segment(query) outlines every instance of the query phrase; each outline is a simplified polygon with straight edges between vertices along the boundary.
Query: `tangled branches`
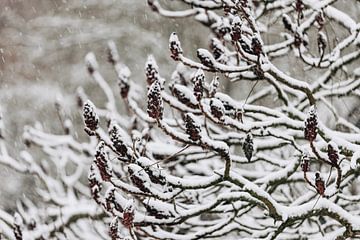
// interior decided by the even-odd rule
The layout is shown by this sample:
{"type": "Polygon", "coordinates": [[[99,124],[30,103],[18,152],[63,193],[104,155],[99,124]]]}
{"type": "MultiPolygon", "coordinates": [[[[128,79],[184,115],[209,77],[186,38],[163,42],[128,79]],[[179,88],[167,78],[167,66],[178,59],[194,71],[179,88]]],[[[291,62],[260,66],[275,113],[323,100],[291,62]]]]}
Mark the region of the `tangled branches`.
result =
{"type": "MultiPolygon", "coordinates": [[[[354,238],[360,235],[359,201],[358,188],[353,186],[360,173],[357,161],[360,156],[360,129],[345,119],[331,101],[334,97],[340,100],[350,96],[358,99],[360,81],[358,71],[350,64],[359,59],[360,25],[344,12],[334,7],[334,1],[241,1],[183,0],[188,10],[174,11],[164,9],[157,0],[148,0],[151,9],[166,17],[175,18],[192,17],[212,31],[210,49],[197,49],[198,62],[186,56],[177,34],[172,32],[169,41],[170,57],[179,64],[167,82],[163,76],[153,56],[149,57],[145,65],[144,88],[132,81],[129,68],[121,63],[114,42],[109,43],[109,61],[118,76],[119,94],[128,110],[128,117],[117,111],[115,94],[101,75],[94,55],[90,52],[86,58],[88,70],[108,98],[104,109],[96,108],[81,91],[79,98],[84,105],[83,113],[86,132],[92,141],[88,153],[94,156],[88,177],[91,197],[102,210],[98,214],[111,239],[164,239],[245,238],[290,239],[306,237],[312,239],[354,238]],[[291,56],[315,76],[307,81],[282,71],[275,63],[291,54],[291,56]],[[249,95],[233,97],[221,90],[222,81],[262,83],[261,88],[253,88],[249,95]],[[334,21],[348,33],[330,47],[331,37],[324,33],[334,21]],[[275,44],[265,38],[279,20],[283,26],[275,44]],[[333,88],[330,84],[333,78],[346,75],[333,88]],[[314,41],[317,45],[318,53],[312,52],[314,41]],[[325,120],[330,116],[334,123],[325,120]]],[[[17,220],[13,230],[20,240],[25,234],[17,220]]],[[[3,152],[1,162],[8,164],[7,156],[3,152]]],[[[67,144],[71,153],[79,149],[67,144]]],[[[64,224],[67,233],[75,231],[64,224]]],[[[25,230],[29,234],[34,234],[35,230],[25,230]]],[[[24,171],[22,165],[13,165],[24,171]]]]}

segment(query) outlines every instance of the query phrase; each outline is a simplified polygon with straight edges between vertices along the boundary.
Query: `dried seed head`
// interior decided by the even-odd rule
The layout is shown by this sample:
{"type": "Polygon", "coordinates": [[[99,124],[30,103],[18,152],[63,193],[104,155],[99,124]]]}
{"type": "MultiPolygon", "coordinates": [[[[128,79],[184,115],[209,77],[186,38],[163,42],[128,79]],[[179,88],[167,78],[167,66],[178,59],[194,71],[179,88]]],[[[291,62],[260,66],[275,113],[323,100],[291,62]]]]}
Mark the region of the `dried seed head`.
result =
{"type": "Polygon", "coordinates": [[[330,143],[329,141],[327,152],[329,160],[335,165],[337,165],[339,160],[339,155],[338,153],[339,151],[337,146],[336,143],[335,143],[331,141],[330,143]]]}
{"type": "Polygon", "coordinates": [[[99,170],[102,180],[107,181],[109,181],[112,175],[112,167],[108,156],[106,152],[105,151],[105,144],[102,140],[98,145],[96,149],[95,158],[95,162],[99,170]]]}
{"type": "Polygon", "coordinates": [[[161,94],[161,85],[159,81],[155,81],[150,87],[148,91],[147,98],[148,96],[148,103],[147,112],[149,115],[151,117],[158,120],[163,118],[163,100],[161,94]]]}
{"type": "Polygon", "coordinates": [[[99,125],[99,118],[96,112],[96,108],[94,104],[89,100],[87,100],[84,105],[83,110],[83,117],[86,128],[90,130],[90,131],[94,131],[98,129],[99,125]]]}
{"type": "Polygon", "coordinates": [[[153,56],[151,55],[149,55],[146,62],[145,67],[145,72],[147,83],[150,87],[151,84],[159,79],[159,68],[153,56]]]}
{"type": "Polygon", "coordinates": [[[215,117],[221,121],[224,121],[225,109],[222,103],[219,99],[213,98],[210,101],[210,106],[211,114],[215,117]]]}
{"type": "Polygon", "coordinates": [[[135,201],[132,199],[130,199],[127,203],[124,210],[122,222],[123,225],[128,228],[131,228],[133,224],[135,209],[135,201]]]}
{"type": "Polygon", "coordinates": [[[174,60],[178,61],[179,59],[179,55],[183,53],[180,42],[176,33],[174,32],[170,35],[169,42],[169,47],[171,52],[171,56],[174,60]]]}
{"type": "Polygon", "coordinates": [[[201,130],[201,125],[198,121],[196,117],[192,114],[190,113],[188,113],[184,115],[184,119],[185,123],[186,132],[189,136],[189,140],[190,139],[193,141],[197,141],[201,139],[201,134],[200,136],[201,130]]]}
{"type": "Polygon", "coordinates": [[[194,90],[193,88],[194,95],[198,102],[199,101],[200,101],[203,96],[204,87],[205,77],[204,73],[202,69],[198,69],[196,73],[195,72],[194,83],[194,90]]]}
{"type": "Polygon", "coordinates": [[[311,142],[312,142],[316,139],[317,133],[318,122],[317,117],[316,109],[314,105],[310,107],[309,111],[308,116],[305,121],[305,126],[304,135],[305,139],[311,142]]]}
{"type": "Polygon", "coordinates": [[[248,160],[248,161],[252,161],[251,160],[254,150],[253,138],[251,133],[248,133],[244,141],[242,148],[245,155],[248,160]]]}

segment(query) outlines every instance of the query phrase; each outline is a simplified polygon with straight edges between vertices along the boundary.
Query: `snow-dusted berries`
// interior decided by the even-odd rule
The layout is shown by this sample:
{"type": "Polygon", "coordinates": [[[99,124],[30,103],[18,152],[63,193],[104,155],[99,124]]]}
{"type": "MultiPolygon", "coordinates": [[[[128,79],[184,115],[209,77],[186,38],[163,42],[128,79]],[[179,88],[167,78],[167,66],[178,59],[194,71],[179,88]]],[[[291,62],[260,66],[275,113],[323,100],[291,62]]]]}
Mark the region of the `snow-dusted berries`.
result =
{"type": "Polygon", "coordinates": [[[242,148],[246,158],[247,158],[248,161],[250,161],[252,157],[254,149],[253,138],[251,133],[248,133],[243,143],[243,144],[242,148]]]}
{"type": "Polygon", "coordinates": [[[221,121],[224,121],[225,109],[222,103],[219,99],[213,98],[210,101],[210,106],[211,114],[215,117],[221,121]]]}
{"type": "Polygon", "coordinates": [[[95,158],[95,163],[99,170],[102,180],[107,181],[109,181],[112,175],[112,167],[108,156],[104,148],[105,148],[105,144],[102,140],[98,145],[96,149],[95,158]]]}
{"type": "Polygon", "coordinates": [[[310,169],[310,160],[309,156],[305,153],[303,153],[301,157],[301,168],[304,173],[308,172],[310,169]]]}
{"type": "Polygon", "coordinates": [[[199,101],[200,101],[203,96],[204,87],[205,77],[204,73],[202,69],[198,69],[196,73],[195,72],[194,82],[194,86],[193,91],[194,95],[198,102],[199,101]]]}
{"type": "Polygon", "coordinates": [[[241,21],[240,17],[236,16],[235,18],[234,16],[232,23],[231,30],[230,34],[233,41],[238,41],[241,37],[241,21]]]}
{"type": "Polygon", "coordinates": [[[128,167],[128,171],[130,175],[130,178],[133,184],[143,192],[149,193],[150,191],[148,187],[149,187],[149,180],[147,174],[142,167],[139,166],[135,164],[129,164],[128,167]]]}
{"type": "Polygon", "coordinates": [[[120,132],[120,127],[116,124],[111,124],[109,131],[110,139],[114,148],[119,155],[123,157],[125,157],[123,156],[129,157],[128,149],[126,145],[124,143],[121,137],[120,132]]]}
{"type": "Polygon", "coordinates": [[[101,203],[100,197],[100,193],[102,189],[102,183],[101,185],[102,180],[98,169],[95,163],[93,163],[90,167],[90,171],[88,177],[89,185],[91,194],[94,200],[99,204],[101,203]]]}
{"type": "Polygon", "coordinates": [[[127,203],[125,207],[125,209],[123,215],[122,223],[125,227],[130,228],[132,227],[134,218],[135,206],[135,201],[132,199],[130,199],[127,203]]]}
{"type": "Polygon", "coordinates": [[[325,184],[323,180],[320,175],[320,172],[316,172],[315,175],[315,186],[318,193],[319,194],[323,197],[325,196],[325,184]]]}
{"type": "Polygon", "coordinates": [[[171,52],[171,56],[174,60],[178,61],[179,59],[179,55],[183,53],[180,42],[176,33],[174,32],[170,35],[169,42],[169,48],[171,52]]]}
{"type": "Polygon", "coordinates": [[[110,221],[109,228],[109,234],[111,238],[111,240],[116,240],[120,239],[119,228],[119,220],[117,216],[116,217],[115,216],[111,222],[110,221]]]}
{"type": "Polygon", "coordinates": [[[327,151],[328,157],[332,164],[334,165],[338,165],[339,158],[338,149],[337,145],[333,142],[329,142],[327,151]]]}
{"type": "Polygon", "coordinates": [[[148,85],[151,86],[153,82],[155,82],[159,77],[159,68],[153,56],[151,55],[149,55],[146,62],[145,66],[145,70],[146,80],[148,85]]]}
{"type": "Polygon", "coordinates": [[[112,212],[114,208],[118,211],[121,212],[123,212],[123,209],[120,204],[116,201],[115,194],[115,188],[113,187],[111,187],[106,191],[105,196],[105,207],[107,211],[112,212]]]}
{"type": "Polygon", "coordinates": [[[161,85],[159,81],[155,81],[150,87],[148,91],[147,98],[148,96],[148,103],[147,112],[149,115],[151,117],[155,119],[161,120],[163,117],[163,102],[161,94],[161,85]]]}
{"type": "Polygon", "coordinates": [[[212,56],[210,52],[205,49],[198,49],[197,52],[197,56],[202,64],[207,67],[212,68],[213,68],[214,62],[215,61],[213,56],[212,56]]]}
{"type": "Polygon", "coordinates": [[[88,130],[93,131],[97,130],[99,126],[99,118],[96,112],[96,108],[94,104],[89,100],[87,100],[84,105],[83,108],[83,117],[85,125],[88,130]]]}
{"type": "Polygon", "coordinates": [[[317,133],[317,129],[318,123],[316,110],[314,106],[311,106],[307,117],[305,121],[305,126],[304,135],[305,139],[311,142],[312,142],[316,139],[317,133]]]}
{"type": "Polygon", "coordinates": [[[197,141],[202,138],[201,137],[200,132],[201,134],[201,125],[198,121],[196,117],[192,114],[191,113],[187,113],[184,117],[186,132],[189,136],[189,140],[190,139],[193,141],[197,141]]]}
{"type": "Polygon", "coordinates": [[[259,39],[255,36],[252,38],[251,45],[251,49],[253,53],[254,54],[258,56],[262,53],[262,45],[259,39]]]}

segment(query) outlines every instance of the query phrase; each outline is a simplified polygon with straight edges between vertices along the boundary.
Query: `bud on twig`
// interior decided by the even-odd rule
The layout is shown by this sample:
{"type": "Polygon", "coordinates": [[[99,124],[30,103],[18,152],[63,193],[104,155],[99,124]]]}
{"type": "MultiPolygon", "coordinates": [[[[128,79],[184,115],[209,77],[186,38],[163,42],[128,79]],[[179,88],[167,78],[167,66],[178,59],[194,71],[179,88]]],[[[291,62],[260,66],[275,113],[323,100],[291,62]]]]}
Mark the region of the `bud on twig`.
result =
{"type": "Polygon", "coordinates": [[[251,133],[248,133],[244,141],[242,148],[245,155],[249,162],[250,160],[251,162],[252,154],[253,156],[254,147],[253,142],[253,138],[251,133]]]}
{"type": "Polygon", "coordinates": [[[89,52],[85,57],[85,61],[89,74],[93,74],[95,70],[96,71],[97,71],[99,67],[95,56],[93,52],[89,52]]]}
{"type": "Polygon", "coordinates": [[[305,121],[305,129],[304,133],[305,139],[311,142],[312,142],[316,139],[317,133],[317,127],[318,123],[316,110],[315,106],[311,106],[309,111],[307,119],[305,121]]]}

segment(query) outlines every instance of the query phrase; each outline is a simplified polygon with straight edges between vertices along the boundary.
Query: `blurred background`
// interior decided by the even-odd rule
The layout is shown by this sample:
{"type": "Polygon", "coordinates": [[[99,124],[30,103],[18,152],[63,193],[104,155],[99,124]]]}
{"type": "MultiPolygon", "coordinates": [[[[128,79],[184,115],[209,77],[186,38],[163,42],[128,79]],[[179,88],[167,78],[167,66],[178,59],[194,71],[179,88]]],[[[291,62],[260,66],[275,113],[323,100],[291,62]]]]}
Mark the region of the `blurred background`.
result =
{"type": "MultiPolygon", "coordinates": [[[[136,81],[145,81],[144,74],[144,65],[148,55],[153,54],[157,60],[161,73],[165,77],[169,77],[176,65],[169,55],[168,50],[168,39],[171,32],[176,31],[184,38],[183,45],[184,49],[192,50],[207,43],[208,32],[198,24],[193,24],[192,28],[186,31],[184,26],[192,22],[190,18],[178,21],[162,18],[150,10],[145,0],[104,0],[100,1],[86,0],[69,1],[65,0],[0,0],[0,105],[6,127],[4,133],[10,152],[14,156],[18,156],[18,152],[25,147],[22,140],[23,129],[25,125],[34,125],[37,120],[42,123],[44,130],[56,133],[61,131],[60,123],[56,114],[55,101],[61,98],[67,115],[71,118],[77,120],[81,116],[76,107],[76,99],[75,94],[77,87],[82,86],[91,98],[96,100],[98,87],[88,74],[84,62],[85,55],[91,50],[95,53],[105,79],[117,90],[116,79],[112,66],[106,61],[107,57],[106,53],[107,41],[114,40],[118,47],[122,62],[126,63],[132,72],[132,78],[136,81]]],[[[8,168],[0,165],[0,208],[5,209],[14,208],[15,200],[25,194],[30,197],[35,194],[32,190],[33,178],[22,176],[8,168]]]]}
{"type": "MultiPolygon", "coordinates": [[[[16,157],[21,149],[25,148],[22,139],[24,125],[34,125],[37,120],[42,123],[44,129],[55,133],[60,132],[60,123],[56,114],[55,101],[61,98],[67,115],[72,119],[79,121],[81,115],[76,107],[75,91],[81,85],[90,97],[97,103],[97,85],[88,74],[84,62],[85,54],[92,50],[97,57],[102,74],[117,91],[116,76],[111,65],[107,62],[106,48],[108,40],[114,40],[118,47],[122,62],[127,64],[132,72],[132,79],[139,82],[144,81],[144,65],[148,54],[154,54],[163,77],[169,78],[176,65],[170,57],[168,50],[168,39],[171,32],[176,31],[180,37],[186,56],[194,57],[198,47],[207,48],[210,38],[208,30],[191,19],[165,19],[150,10],[145,0],[0,0],[0,106],[6,126],[4,134],[9,145],[10,154],[16,157]]],[[[22,176],[11,170],[0,165],[0,208],[5,210],[14,208],[16,200],[24,194],[31,196],[36,194],[32,192],[33,178],[22,176]]],[[[288,56],[284,60],[276,62],[285,71],[307,80],[312,79],[312,72],[299,71],[302,67],[295,58],[288,56]]],[[[347,11],[358,23],[360,18],[360,4],[343,0],[335,3],[347,11]]],[[[359,120],[360,110],[353,103],[345,104],[344,110],[355,124],[359,120]]],[[[231,89],[234,96],[247,93],[249,88],[242,88],[235,84],[231,89]]],[[[179,4],[175,0],[163,5],[169,9],[179,9],[179,4]]],[[[263,83],[259,83],[256,87],[261,88],[263,83]]],[[[270,43],[272,39],[264,39],[270,43]]],[[[82,133],[82,128],[77,129],[82,133]]],[[[270,33],[275,35],[279,32],[270,33]]]]}

